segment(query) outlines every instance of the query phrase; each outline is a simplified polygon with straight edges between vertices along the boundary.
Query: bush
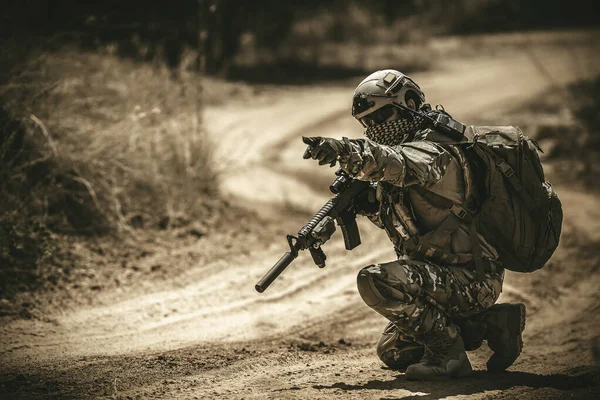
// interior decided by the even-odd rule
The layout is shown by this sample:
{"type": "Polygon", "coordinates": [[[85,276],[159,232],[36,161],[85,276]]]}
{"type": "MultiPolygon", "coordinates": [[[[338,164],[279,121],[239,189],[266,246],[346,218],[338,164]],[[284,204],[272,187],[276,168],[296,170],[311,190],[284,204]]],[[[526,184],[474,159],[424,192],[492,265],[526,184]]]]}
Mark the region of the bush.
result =
{"type": "Polygon", "coordinates": [[[37,221],[31,219],[18,213],[14,212],[1,216],[0,221],[0,298],[9,297],[12,293],[24,290],[36,283],[39,276],[39,269],[48,258],[54,248],[53,242],[47,229],[37,221]]]}
{"type": "Polygon", "coordinates": [[[154,222],[168,214],[194,212],[202,196],[215,195],[217,174],[212,161],[212,147],[202,129],[199,87],[195,76],[186,76],[179,80],[173,80],[169,71],[162,67],[138,64],[100,55],[63,52],[53,55],[45,55],[12,82],[3,94],[5,111],[4,147],[13,152],[20,146],[25,146],[17,152],[20,158],[4,166],[9,174],[18,171],[26,171],[25,175],[13,176],[6,182],[30,190],[30,205],[45,207],[40,212],[55,217],[53,227],[72,228],[79,232],[92,232],[113,228],[128,229],[132,219],[154,222]],[[35,185],[52,189],[42,194],[31,190],[35,185]]]}
{"type": "Polygon", "coordinates": [[[160,65],[140,64],[105,55],[64,51],[39,56],[0,87],[0,270],[2,295],[10,284],[28,286],[43,274],[39,270],[62,234],[92,235],[146,228],[166,229],[173,220],[207,219],[215,212],[213,203],[218,196],[218,171],[213,162],[213,146],[202,129],[200,88],[197,76],[183,72],[180,78],[174,79],[171,71],[160,65]]]}

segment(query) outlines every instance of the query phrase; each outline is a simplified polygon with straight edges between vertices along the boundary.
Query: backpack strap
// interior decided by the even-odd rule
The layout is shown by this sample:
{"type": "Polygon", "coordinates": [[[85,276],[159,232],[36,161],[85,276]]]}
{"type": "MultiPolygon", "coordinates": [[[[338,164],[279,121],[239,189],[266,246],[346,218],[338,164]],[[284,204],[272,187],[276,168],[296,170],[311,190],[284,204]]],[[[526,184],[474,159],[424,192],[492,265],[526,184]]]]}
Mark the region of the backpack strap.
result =
{"type": "Polygon", "coordinates": [[[516,192],[523,202],[527,210],[531,213],[535,212],[537,205],[533,198],[528,193],[515,173],[514,169],[501,157],[496,154],[486,146],[481,146],[491,157],[496,167],[508,181],[511,186],[516,192]]]}
{"type": "Polygon", "coordinates": [[[432,246],[443,247],[447,242],[451,233],[455,232],[462,223],[466,223],[469,227],[469,232],[472,250],[473,260],[475,265],[477,280],[482,282],[485,278],[485,264],[479,243],[477,230],[475,224],[473,215],[466,209],[456,204],[450,200],[426,189],[416,185],[414,189],[429,203],[434,207],[443,210],[449,210],[450,213],[436,229],[428,241],[432,246]]]}
{"type": "MultiPolygon", "coordinates": [[[[527,210],[531,213],[536,213],[538,210],[538,205],[525,189],[512,167],[503,158],[499,156],[486,145],[477,146],[487,153],[494,162],[496,167],[508,181],[511,186],[522,200],[527,210]]],[[[456,146],[463,145],[477,145],[478,143],[477,139],[479,132],[476,126],[473,126],[474,132],[474,136],[472,140],[468,139],[459,142],[455,141],[442,142],[443,145],[452,145],[456,146]]],[[[539,145],[535,144],[539,149],[539,145]]]]}
{"type": "MultiPolygon", "coordinates": [[[[529,212],[534,214],[538,212],[538,204],[529,194],[526,190],[513,169],[504,158],[498,155],[486,145],[482,145],[478,147],[483,150],[493,161],[496,167],[509,183],[521,199],[529,212]]],[[[478,140],[479,130],[477,126],[472,126],[474,133],[473,145],[478,144],[478,140]]],[[[517,145],[521,146],[523,142],[522,132],[517,139],[517,145]]],[[[536,142],[535,144],[536,147],[541,150],[536,142]]]]}

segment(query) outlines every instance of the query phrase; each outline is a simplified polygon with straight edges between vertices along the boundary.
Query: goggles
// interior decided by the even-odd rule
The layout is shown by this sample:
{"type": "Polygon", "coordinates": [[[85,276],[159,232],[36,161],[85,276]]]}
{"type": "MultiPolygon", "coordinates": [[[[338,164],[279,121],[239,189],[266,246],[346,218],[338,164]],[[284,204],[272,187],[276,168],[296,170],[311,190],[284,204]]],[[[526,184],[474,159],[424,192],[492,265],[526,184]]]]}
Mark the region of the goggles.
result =
{"type": "Polygon", "coordinates": [[[413,121],[414,117],[412,113],[406,109],[402,107],[398,107],[394,105],[386,105],[363,117],[358,120],[365,127],[371,127],[376,126],[389,121],[392,116],[395,119],[403,119],[409,121],[413,121]]]}
{"type": "Polygon", "coordinates": [[[371,126],[375,126],[385,122],[396,113],[395,107],[391,106],[392,105],[387,105],[363,117],[359,120],[363,126],[367,127],[371,126]]]}

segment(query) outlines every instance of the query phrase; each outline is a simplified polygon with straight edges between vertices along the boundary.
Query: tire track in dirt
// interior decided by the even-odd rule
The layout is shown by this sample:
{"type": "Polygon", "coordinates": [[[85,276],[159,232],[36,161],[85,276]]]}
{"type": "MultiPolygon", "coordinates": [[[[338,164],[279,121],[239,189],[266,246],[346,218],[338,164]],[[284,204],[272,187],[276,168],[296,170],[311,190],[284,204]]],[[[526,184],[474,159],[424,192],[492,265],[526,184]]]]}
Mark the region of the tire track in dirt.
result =
{"type": "MultiPolygon", "coordinates": [[[[342,266],[319,270],[310,264],[310,259],[305,257],[287,271],[285,279],[278,283],[280,290],[272,289],[261,296],[254,292],[253,284],[267,268],[264,262],[229,269],[229,278],[225,280],[218,274],[212,275],[178,290],[160,292],[98,308],[81,310],[59,319],[59,323],[65,334],[62,339],[49,341],[46,337],[29,338],[14,342],[0,353],[8,357],[25,341],[35,353],[39,346],[66,347],[72,357],[94,354],[110,355],[124,351],[121,344],[129,338],[137,338],[128,348],[129,353],[155,346],[176,348],[200,341],[231,340],[252,340],[279,335],[300,322],[310,318],[311,314],[326,315],[335,314],[337,308],[341,307],[356,293],[343,294],[354,288],[355,275],[351,270],[357,270],[381,257],[385,251],[374,251],[350,261],[342,266]],[[226,290],[232,287],[242,287],[247,289],[238,292],[226,290]],[[311,304],[302,311],[298,305],[303,303],[311,304]]],[[[333,256],[344,251],[341,242],[328,251],[333,256]]],[[[270,259],[276,261],[279,254],[272,253],[270,259]]]]}

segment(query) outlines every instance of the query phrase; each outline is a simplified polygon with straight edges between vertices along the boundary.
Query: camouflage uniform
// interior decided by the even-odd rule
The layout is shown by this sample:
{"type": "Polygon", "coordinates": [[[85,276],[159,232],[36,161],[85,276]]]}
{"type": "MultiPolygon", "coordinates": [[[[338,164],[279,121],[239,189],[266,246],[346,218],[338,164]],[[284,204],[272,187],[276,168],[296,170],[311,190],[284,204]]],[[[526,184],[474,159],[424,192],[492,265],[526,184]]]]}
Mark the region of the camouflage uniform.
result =
{"type": "Polygon", "coordinates": [[[500,293],[503,279],[503,271],[486,273],[484,282],[476,281],[473,271],[469,268],[454,266],[439,266],[430,262],[406,259],[400,259],[389,263],[372,265],[364,268],[360,274],[370,274],[380,293],[384,293],[387,301],[368,305],[390,321],[383,334],[377,349],[378,355],[386,365],[393,365],[399,355],[396,343],[398,339],[410,342],[415,341],[419,342],[419,338],[433,330],[441,330],[449,323],[449,319],[465,317],[484,311],[495,303],[500,293]]]}
{"type": "Polygon", "coordinates": [[[360,271],[358,278],[359,291],[366,304],[388,319],[393,326],[386,327],[378,347],[379,356],[388,366],[394,363],[396,339],[424,343],[426,335],[444,330],[455,317],[464,317],[481,312],[492,306],[500,295],[504,273],[495,250],[481,235],[477,235],[482,254],[488,267],[482,280],[476,278],[473,264],[472,245],[469,226],[463,222],[454,232],[436,232],[444,220],[450,216],[451,211],[434,207],[423,194],[424,189],[461,205],[474,195],[468,166],[459,150],[430,141],[420,140],[393,146],[384,146],[367,139],[351,140],[355,155],[341,162],[341,167],[354,173],[358,179],[377,183],[375,195],[379,207],[364,214],[379,227],[385,229],[395,246],[399,259],[391,262],[367,266],[360,271]],[[416,232],[418,242],[429,243],[425,240],[437,234],[438,241],[429,246],[408,246],[409,240],[402,234],[393,234],[392,229],[416,232]],[[402,215],[407,213],[415,216],[408,225],[402,215]]]}

